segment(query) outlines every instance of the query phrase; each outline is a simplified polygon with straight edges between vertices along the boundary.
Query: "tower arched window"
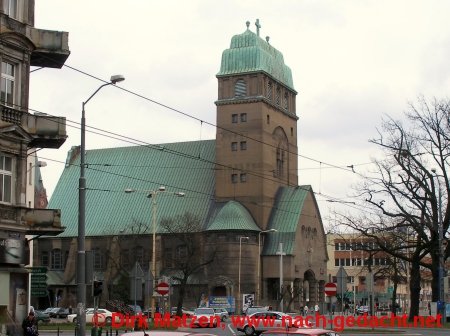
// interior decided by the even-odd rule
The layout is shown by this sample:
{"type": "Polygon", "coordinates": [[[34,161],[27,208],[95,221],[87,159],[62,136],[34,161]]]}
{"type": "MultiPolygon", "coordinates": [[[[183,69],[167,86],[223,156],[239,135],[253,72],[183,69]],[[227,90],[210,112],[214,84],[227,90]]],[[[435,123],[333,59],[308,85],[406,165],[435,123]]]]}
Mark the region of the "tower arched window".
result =
{"type": "Polygon", "coordinates": [[[235,86],[235,97],[241,97],[246,96],[246,84],[244,80],[242,79],[240,79],[236,81],[235,86]]]}
{"type": "Polygon", "coordinates": [[[277,105],[280,105],[280,102],[281,90],[279,86],[277,86],[276,91],[275,101],[277,105]]]}
{"type": "Polygon", "coordinates": [[[270,100],[272,100],[272,92],[273,86],[271,81],[269,81],[267,87],[267,98],[270,100]]]}
{"type": "Polygon", "coordinates": [[[278,147],[277,149],[276,160],[276,176],[280,178],[283,177],[284,173],[285,157],[285,152],[282,148],[278,147]]]}
{"type": "Polygon", "coordinates": [[[289,96],[287,91],[286,93],[285,91],[284,96],[283,106],[285,110],[288,110],[289,106],[288,104],[288,100],[289,96]]]}

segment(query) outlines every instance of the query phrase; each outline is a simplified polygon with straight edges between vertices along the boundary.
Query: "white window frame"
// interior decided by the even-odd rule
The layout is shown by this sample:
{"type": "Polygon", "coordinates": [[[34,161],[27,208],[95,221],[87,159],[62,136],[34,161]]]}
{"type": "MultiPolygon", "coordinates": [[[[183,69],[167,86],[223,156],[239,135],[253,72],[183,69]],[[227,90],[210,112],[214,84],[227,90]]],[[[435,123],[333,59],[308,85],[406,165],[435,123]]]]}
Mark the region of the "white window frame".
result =
{"type": "Polygon", "coordinates": [[[14,168],[14,158],[10,156],[0,153],[0,203],[12,204],[13,198],[14,200],[13,194],[14,190],[13,188],[14,174],[13,175],[14,168]],[[9,189],[7,194],[5,191],[5,180],[9,177],[10,181],[9,182],[9,189]],[[9,168],[5,166],[8,159],[10,161],[9,168]],[[4,196],[9,193],[9,198],[4,196]]]}
{"type": "Polygon", "coordinates": [[[19,0],[3,0],[3,9],[4,13],[10,17],[15,19],[19,19],[19,0]]]}
{"type": "Polygon", "coordinates": [[[2,60],[0,69],[1,73],[0,98],[4,91],[5,99],[1,102],[8,106],[14,107],[16,100],[17,89],[17,85],[16,76],[18,69],[17,65],[11,62],[6,60],[2,60]],[[12,75],[6,72],[4,67],[11,66],[12,71],[12,75]],[[12,92],[8,92],[8,88],[7,83],[12,83],[12,92]],[[9,93],[12,97],[12,102],[8,102],[6,98],[9,93]]]}

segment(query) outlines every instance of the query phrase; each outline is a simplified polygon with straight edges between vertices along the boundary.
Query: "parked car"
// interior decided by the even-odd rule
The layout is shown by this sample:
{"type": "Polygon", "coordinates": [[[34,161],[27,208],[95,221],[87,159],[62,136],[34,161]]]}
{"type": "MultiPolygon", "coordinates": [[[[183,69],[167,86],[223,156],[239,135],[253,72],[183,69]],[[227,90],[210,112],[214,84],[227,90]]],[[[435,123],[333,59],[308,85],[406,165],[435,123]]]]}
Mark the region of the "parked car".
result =
{"type": "Polygon", "coordinates": [[[54,308],[48,313],[50,318],[67,318],[67,317],[69,314],[69,310],[66,308],[54,308]]]}
{"type": "Polygon", "coordinates": [[[43,312],[49,314],[51,310],[55,309],[55,307],[48,307],[50,308],[46,308],[43,312]]]}
{"type": "Polygon", "coordinates": [[[320,329],[313,328],[309,329],[302,329],[290,328],[289,330],[283,329],[270,330],[262,333],[262,335],[267,336],[284,336],[292,334],[292,335],[299,336],[340,336],[339,334],[332,330],[320,329]]]}
{"type": "Polygon", "coordinates": [[[290,316],[282,312],[272,311],[263,311],[261,312],[257,312],[249,316],[246,320],[245,324],[237,328],[238,331],[244,332],[247,336],[258,335],[266,331],[273,329],[277,330],[284,327],[283,322],[283,318],[287,321],[292,320],[290,316]],[[267,325],[267,323],[262,323],[262,319],[273,319],[275,320],[272,326],[267,325]],[[251,323],[252,319],[254,322],[254,319],[261,319],[261,323],[251,323]]]}
{"type": "Polygon", "coordinates": [[[41,322],[48,323],[50,322],[50,318],[49,314],[42,311],[36,310],[34,310],[35,316],[35,317],[37,320],[39,324],[41,322]]]}
{"type": "MultiPolygon", "coordinates": [[[[182,315],[185,315],[187,317],[192,317],[190,316],[194,315],[194,311],[188,309],[184,307],[182,307],[182,315]]],[[[171,316],[175,316],[177,311],[177,307],[172,307],[171,312],[171,316]]]]}
{"type": "MultiPolygon", "coordinates": [[[[106,322],[107,324],[111,323],[112,319],[112,312],[108,310],[100,308],[98,308],[97,311],[97,318],[96,322],[100,324],[106,322]]],[[[86,309],[86,323],[93,323],[94,321],[94,308],[90,308],[86,309]]],[[[76,323],[77,319],[77,314],[70,314],[66,317],[68,322],[76,323]]]]}
{"type": "Polygon", "coordinates": [[[244,312],[244,315],[249,316],[257,312],[269,311],[269,307],[267,306],[250,306],[252,307],[248,307],[244,312]]]}
{"type": "Polygon", "coordinates": [[[220,316],[221,320],[221,321],[225,321],[229,318],[229,314],[227,310],[224,308],[214,308],[215,313],[220,316]]]}
{"type": "Polygon", "coordinates": [[[194,317],[191,323],[195,326],[203,327],[206,326],[211,326],[215,328],[216,328],[218,323],[216,319],[220,318],[219,316],[215,314],[215,312],[213,308],[196,308],[194,312],[194,317]]]}
{"type": "Polygon", "coordinates": [[[362,315],[371,313],[370,312],[370,307],[368,306],[359,306],[357,309],[357,314],[362,315]]]}

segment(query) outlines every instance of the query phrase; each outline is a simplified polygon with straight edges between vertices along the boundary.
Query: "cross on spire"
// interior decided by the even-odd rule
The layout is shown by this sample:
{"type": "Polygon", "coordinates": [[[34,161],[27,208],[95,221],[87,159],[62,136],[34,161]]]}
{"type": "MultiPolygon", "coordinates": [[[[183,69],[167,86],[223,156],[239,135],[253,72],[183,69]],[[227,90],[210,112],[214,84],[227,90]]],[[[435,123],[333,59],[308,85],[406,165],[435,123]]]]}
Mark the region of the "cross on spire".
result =
{"type": "Polygon", "coordinates": [[[261,35],[260,34],[259,32],[261,27],[261,26],[259,22],[259,18],[258,20],[257,18],[255,24],[257,32],[257,36],[261,35]]]}

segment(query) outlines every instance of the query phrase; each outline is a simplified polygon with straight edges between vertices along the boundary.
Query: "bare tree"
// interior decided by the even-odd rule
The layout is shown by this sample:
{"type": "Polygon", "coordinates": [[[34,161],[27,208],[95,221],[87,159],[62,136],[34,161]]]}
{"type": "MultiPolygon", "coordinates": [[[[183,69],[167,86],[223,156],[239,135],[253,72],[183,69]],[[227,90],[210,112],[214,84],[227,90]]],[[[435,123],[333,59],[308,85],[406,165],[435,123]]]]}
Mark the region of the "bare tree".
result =
{"type": "MultiPolygon", "coordinates": [[[[393,236],[398,236],[400,244],[379,244],[381,249],[396,258],[409,262],[411,266],[410,279],[411,303],[410,318],[419,314],[420,286],[420,266],[427,268],[432,271],[432,300],[437,301],[439,297],[439,271],[440,263],[439,214],[442,209],[442,227],[445,241],[449,238],[444,234],[448,231],[450,213],[448,199],[450,189],[447,170],[449,165],[450,143],[450,101],[434,99],[431,103],[420,97],[417,103],[409,105],[404,124],[391,118],[384,119],[378,138],[369,141],[382,149],[385,153],[383,160],[374,160],[376,169],[365,176],[365,181],[355,188],[358,197],[365,202],[365,214],[358,216],[341,215],[342,223],[379,243],[391,240],[393,236]],[[443,194],[442,205],[439,198],[439,187],[443,194]],[[406,232],[415,239],[404,239],[406,232]],[[432,262],[426,261],[427,256],[432,262]]],[[[450,252],[448,245],[444,253],[444,261],[450,252]]]]}
{"type": "Polygon", "coordinates": [[[186,293],[189,277],[199,272],[207,265],[214,261],[215,253],[208,255],[201,254],[202,248],[202,225],[200,219],[196,216],[190,213],[186,213],[173,218],[166,218],[160,221],[162,229],[170,235],[170,238],[176,247],[176,252],[172,259],[172,263],[179,274],[171,277],[179,282],[179,292],[177,306],[177,315],[181,317],[183,304],[186,293]]]}

